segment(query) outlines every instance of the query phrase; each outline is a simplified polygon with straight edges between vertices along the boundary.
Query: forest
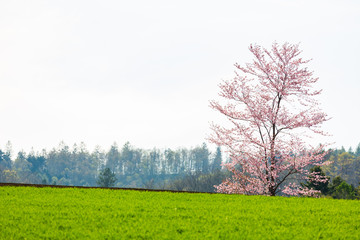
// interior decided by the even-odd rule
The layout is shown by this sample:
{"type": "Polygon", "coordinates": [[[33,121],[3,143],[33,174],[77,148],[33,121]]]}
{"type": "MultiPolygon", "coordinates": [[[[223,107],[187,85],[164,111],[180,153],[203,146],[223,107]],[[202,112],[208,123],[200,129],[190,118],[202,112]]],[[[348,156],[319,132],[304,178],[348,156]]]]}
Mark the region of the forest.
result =
{"type": "Polygon", "coordinates": [[[178,179],[194,179],[201,175],[213,173],[222,174],[219,170],[221,169],[222,157],[220,146],[216,149],[215,153],[211,153],[205,143],[199,146],[190,149],[180,148],[176,150],[168,149],[162,150],[154,148],[151,150],[146,150],[133,147],[129,142],[125,143],[120,149],[116,143],[111,146],[109,150],[105,151],[97,146],[91,153],[86,147],[85,143],[75,144],[71,147],[62,142],[57,147],[48,152],[45,150],[36,153],[32,150],[29,154],[21,150],[14,158],[12,155],[11,144],[9,143],[4,151],[0,149],[0,182],[28,183],[39,184],[65,185],[76,186],[96,186],[100,172],[106,168],[110,169],[116,178],[115,187],[132,188],[141,188],[156,189],[173,188],[179,190],[213,191],[213,185],[221,183],[222,177],[217,176],[217,181],[210,184],[210,189],[194,185],[194,181],[191,180],[191,189],[186,189],[186,187],[180,187],[178,183],[178,179]]]}
{"type": "MultiPolygon", "coordinates": [[[[49,151],[44,150],[40,152],[31,151],[27,153],[20,150],[15,156],[12,152],[11,143],[8,143],[6,148],[0,151],[0,182],[43,184],[77,186],[99,186],[99,178],[105,169],[110,169],[114,180],[110,186],[128,188],[162,189],[207,192],[215,192],[214,186],[219,184],[231,174],[221,167],[221,163],[228,161],[223,155],[220,146],[212,153],[206,143],[189,149],[185,148],[171,149],[160,149],[154,148],[150,150],[137,148],[127,142],[121,148],[115,143],[106,151],[97,146],[93,151],[89,151],[84,143],[75,144],[71,147],[62,141],[58,146],[49,151]]],[[[325,184],[311,186],[311,180],[302,184],[306,186],[310,186],[321,191],[324,196],[336,198],[345,198],[352,199],[359,198],[360,168],[360,143],[355,150],[351,148],[347,150],[343,148],[330,150],[325,159],[329,164],[320,168],[314,167],[312,171],[316,171],[325,176],[330,180],[325,184]]]]}

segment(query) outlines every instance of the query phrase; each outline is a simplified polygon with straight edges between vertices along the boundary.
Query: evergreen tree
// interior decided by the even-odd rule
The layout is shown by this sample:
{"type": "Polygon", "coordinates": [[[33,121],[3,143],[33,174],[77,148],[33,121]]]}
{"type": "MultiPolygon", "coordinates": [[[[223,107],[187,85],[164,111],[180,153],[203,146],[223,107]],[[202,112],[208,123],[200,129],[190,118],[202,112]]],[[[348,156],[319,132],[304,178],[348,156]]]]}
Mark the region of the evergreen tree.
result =
{"type": "Polygon", "coordinates": [[[356,156],[360,156],[360,143],[359,143],[356,149],[355,154],[356,156]]]}
{"type": "Polygon", "coordinates": [[[353,155],[354,153],[352,147],[350,146],[348,150],[348,154],[349,153],[353,155]]]}
{"type": "Polygon", "coordinates": [[[30,168],[31,172],[36,173],[34,172],[40,173],[44,172],[46,167],[46,160],[44,156],[37,156],[32,153],[28,155],[26,160],[27,160],[28,163],[30,163],[30,168]]]}
{"type": "Polygon", "coordinates": [[[213,160],[212,167],[212,172],[213,172],[218,169],[221,169],[222,159],[222,155],[220,146],[218,146],[216,150],[216,152],[215,156],[213,160]]]}
{"type": "Polygon", "coordinates": [[[334,178],[333,178],[329,187],[329,194],[330,194],[334,193],[336,188],[343,182],[345,181],[339,176],[338,176],[334,178]]]}
{"type": "Polygon", "coordinates": [[[340,154],[339,153],[337,160],[337,164],[335,165],[336,173],[337,175],[341,176],[341,178],[350,183],[353,183],[352,179],[354,175],[354,173],[353,175],[354,170],[352,167],[355,161],[355,157],[349,153],[348,152],[344,152],[340,154]]]}
{"type": "Polygon", "coordinates": [[[129,142],[126,142],[123,146],[121,152],[121,156],[120,160],[124,165],[124,171],[125,175],[133,175],[135,172],[136,164],[134,160],[134,151],[132,147],[129,142]]]}
{"type": "Polygon", "coordinates": [[[302,186],[307,188],[310,189],[321,191],[322,194],[327,194],[329,190],[329,188],[328,186],[330,177],[326,177],[325,173],[323,171],[320,166],[316,166],[310,169],[310,180],[309,180],[304,184],[302,184],[302,186]],[[320,178],[327,178],[328,181],[324,182],[314,181],[314,180],[316,177],[311,174],[314,174],[320,176],[320,178]]]}
{"type": "Polygon", "coordinates": [[[167,172],[171,174],[177,173],[177,165],[175,157],[175,152],[170,149],[166,149],[164,155],[165,155],[165,159],[167,166],[168,167],[167,172]]]}
{"type": "Polygon", "coordinates": [[[209,156],[210,154],[208,149],[206,143],[202,143],[204,144],[200,147],[197,147],[191,150],[191,156],[189,157],[193,158],[189,161],[193,161],[192,164],[194,171],[197,172],[208,173],[209,171],[209,156]]]}
{"type": "Polygon", "coordinates": [[[330,189],[331,196],[336,199],[355,199],[356,196],[355,189],[352,185],[349,184],[340,177],[339,176],[335,178],[334,178],[331,184],[330,189]]]}
{"type": "Polygon", "coordinates": [[[343,145],[339,151],[339,154],[346,152],[345,148],[344,147],[343,145]]]}
{"type": "Polygon", "coordinates": [[[26,153],[23,151],[19,151],[18,154],[17,158],[15,159],[14,166],[15,169],[21,172],[25,172],[30,171],[31,165],[32,164],[28,162],[27,159],[26,153]]]}
{"type": "Polygon", "coordinates": [[[106,155],[107,160],[106,163],[106,167],[113,169],[115,169],[115,172],[119,174],[122,174],[123,172],[123,167],[120,154],[118,147],[116,143],[114,143],[106,155]]]}
{"type": "Polygon", "coordinates": [[[117,180],[114,173],[112,172],[111,172],[110,168],[105,168],[104,170],[100,172],[97,182],[98,186],[103,187],[111,187],[115,185],[115,183],[117,180]]]}
{"type": "Polygon", "coordinates": [[[210,169],[209,168],[209,157],[210,153],[205,142],[204,142],[202,146],[202,173],[208,173],[210,169]]]}
{"type": "Polygon", "coordinates": [[[1,149],[0,151],[0,167],[4,169],[11,169],[12,167],[12,162],[9,155],[6,153],[4,153],[1,149]]]}

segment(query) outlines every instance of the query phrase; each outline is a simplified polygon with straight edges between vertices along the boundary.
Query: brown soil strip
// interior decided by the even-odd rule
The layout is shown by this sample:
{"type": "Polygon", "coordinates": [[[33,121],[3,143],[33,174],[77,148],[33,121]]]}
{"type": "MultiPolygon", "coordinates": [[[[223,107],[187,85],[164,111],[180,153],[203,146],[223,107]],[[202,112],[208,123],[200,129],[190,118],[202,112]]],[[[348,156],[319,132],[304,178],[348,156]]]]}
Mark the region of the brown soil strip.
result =
{"type": "Polygon", "coordinates": [[[163,192],[182,193],[200,193],[215,194],[219,194],[217,193],[209,192],[205,192],[185,191],[168,190],[160,189],[154,189],[134,188],[121,188],[111,187],[105,188],[107,187],[101,187],[75,186],[55,185],[35,184],[15,183],[1,183],[0,181],[0,187],[6,186],[19,187],[34,187],[41,188],[45,187],[58,188],[70,188],[89,189],[101,189],[120,190],[127,190],[140,191],[159,192],[163,192]]]}

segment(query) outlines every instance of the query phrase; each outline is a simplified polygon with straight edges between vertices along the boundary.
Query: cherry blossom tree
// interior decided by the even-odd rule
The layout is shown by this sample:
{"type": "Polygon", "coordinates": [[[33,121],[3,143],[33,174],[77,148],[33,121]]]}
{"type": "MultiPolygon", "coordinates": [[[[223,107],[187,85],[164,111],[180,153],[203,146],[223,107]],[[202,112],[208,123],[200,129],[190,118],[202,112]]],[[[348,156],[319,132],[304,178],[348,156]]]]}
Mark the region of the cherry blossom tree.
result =
{"type": "Polygon", "coordinates": [[[209,140],[217,145],[226,146],[231,162],[224,164],[227,169],[232,172],[232,176],[216,187],[219,192],[243,194],[258,194],[274,196],[281,192],[288,195],[313,195],[319,192],[313,189],[308,189],[300,185],[301,181],[305,181],[310,178],[319,182],[327,181],[326,177],[318,175],[311,176],[309,170],[311,166],[319,166],[324,164],[323,159],[327,153],[322,145],[315,147],[306,144],[307,137],[315,134],[326,135],[321,129],[321,124],[329,118],[319,107],[319,103],[316,97],[322,90],[314,90],[314,85],[318,80],[305,66],[309,61],[298,57],[301,53],[299,46],[286,43],[281,46],[274,42],[270,51],[257,45],[250,45],[249,49],[254,57],[254,61],[243,66],[234,64],[238,70],[233,80],[221,82],[220,90],[221,101],[211,101],[210,106],[227,117],[230,126],[223,126],[212,124],[212,133],[209,140]]]}

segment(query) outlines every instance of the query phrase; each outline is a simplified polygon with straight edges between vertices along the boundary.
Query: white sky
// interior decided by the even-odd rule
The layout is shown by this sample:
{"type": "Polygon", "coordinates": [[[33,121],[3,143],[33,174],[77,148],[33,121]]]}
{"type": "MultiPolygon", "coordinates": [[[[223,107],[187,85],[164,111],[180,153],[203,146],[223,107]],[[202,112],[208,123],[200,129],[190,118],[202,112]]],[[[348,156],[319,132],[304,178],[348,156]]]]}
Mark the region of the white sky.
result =
{"type": "Polygon", "coordinates": [[[115,140],[120,146],[127,141],[140,148],[195,146],[202,143],[210,132],[209,121],[219,121],[223,117],[209,108],[209,100],[217,98],[218,89],[217,85],[223,79],[231,79],[234,75],[234,62],[244,63],[252,60],[248,47],[253,42],[270,48],[272,42],[300,43],[304,58],[314,58],[309,66],[320,79],[319,85],[324,91],[321,98],[324,111],[334,118],[323,127],[333,135],[329,140],[337,143],[333,147],[355,147],[360,141],[360,78],[358,73],[360,66],[360,1],[309,0],[195,1],[144,1],[37,1],[1,0],[0,8],[0,148],[4,148],[7,141],[11,141],[15,150],[23,149],[28,152],[32,146],[37,150],[55,148],[61,140],[70,145],[84,141],[90,150],[97,144],[107,149],[115,140]]]}

